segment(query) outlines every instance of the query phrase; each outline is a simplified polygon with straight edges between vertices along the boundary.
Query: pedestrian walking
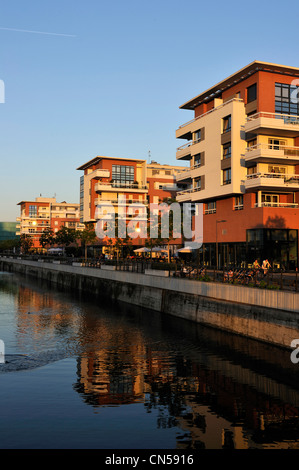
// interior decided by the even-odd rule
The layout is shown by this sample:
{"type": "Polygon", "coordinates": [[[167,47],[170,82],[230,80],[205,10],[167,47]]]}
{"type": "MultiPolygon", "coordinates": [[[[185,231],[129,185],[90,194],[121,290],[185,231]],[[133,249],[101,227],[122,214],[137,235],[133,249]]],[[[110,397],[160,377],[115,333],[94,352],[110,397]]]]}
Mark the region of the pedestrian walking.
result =
{"type": "Polygon", "coordinates": [[[263,260],[262,267],[264,275],[265,276],[268,272],[271,267],[270,263],[269,263],[268,259],[264,259],[266,260],[263,260]]]}

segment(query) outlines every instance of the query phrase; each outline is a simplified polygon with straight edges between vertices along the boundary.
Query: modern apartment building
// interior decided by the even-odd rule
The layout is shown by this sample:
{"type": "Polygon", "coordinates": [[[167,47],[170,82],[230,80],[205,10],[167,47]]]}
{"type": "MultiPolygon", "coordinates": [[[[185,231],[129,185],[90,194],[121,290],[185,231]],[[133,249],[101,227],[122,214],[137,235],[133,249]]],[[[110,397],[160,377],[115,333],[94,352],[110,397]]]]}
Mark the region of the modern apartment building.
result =
{"type": "Polygon", "coordinates": [[[186,142],[177,148],[176,159],[190,161],[190,167],[177,176],[177,181],[188,183],[188,188],[178,193],[177,200],[183,202],[203,203],[204,210],[203,223],[203,260],[210,265],[247,262],[252,263],[257,257],[261,261],[266,257],[276,266],[292,269],[298,266],[299,192],[299,106],[298,102],[299,68],[255,61],[183,104],[180,108],[194,111],[193,119],[176,129],[176,137],[186,142]]]}
{"type": "Polygon", "coordinates": [[[33,243],[33,248],[40,249],[41,247],[39,240],[41,235],[45,229],[52,229],[55,234],[61,227],[66,227],[81,231],[84,227],[84,225],[80,223],[79,210],[79,204],[74,204],[65,202],[57,202],[55,198],[36,197],[34,201],[22,201],[17,204],[20,205],[20,217],[17,218],[17,230],[16,235],[28,234],[31,235],[33,243]]]}
{"type": "MultiPolygon", "coordinates": [[[[77,168],[85,173],[80,177],[80,220],[85,223],[96,222],[97,218],[96,208],[100,203],[103,208],[106,203],[108,207],[112,204],[116,215],[120,209],[127,224],[137,216],[141,220],[147,221],[147,213],[148,205],[152,203],[159,203],[166,199],[175,199],[177,191],[185,187],[185,183],[176,183],[176,175],[185,168],[181,166],[163,165],[156,162],[147,163],[145,159],[119,158],[102,156],[98,156],[77,168]],[[140,209],[137,208],[139,203],[140,209]],[[120,197],[122,201],[120,204],[120,197]]],[[[143,238],[143,240],[135,238],[132,243],[137,245],[145,243],[143,238]]],[[[109,213],[106,218],[109,220],[109,213]]]]}

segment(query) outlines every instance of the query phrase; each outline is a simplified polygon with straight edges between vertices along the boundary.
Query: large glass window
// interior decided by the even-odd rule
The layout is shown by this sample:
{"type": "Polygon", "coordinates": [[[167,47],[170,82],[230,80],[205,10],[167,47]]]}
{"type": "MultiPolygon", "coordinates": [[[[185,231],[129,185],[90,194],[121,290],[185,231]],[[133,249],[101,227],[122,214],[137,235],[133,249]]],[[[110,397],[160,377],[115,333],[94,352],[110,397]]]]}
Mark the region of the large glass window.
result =
{"type": "Polygon", "coordinates": [[[114,183],[133,183],[134,181],[134,166],[124,165],[112,165],[112,179],[114,183]]]}
{"type": "Polygon", "coordinates": [[[29,208],[29,217],[37,217],[37,206],[35,205],[30,205],[29,208]]]}
{"type": "Polygon", "coordinates": [[[286,114],[299,115],[298,91],[298,87],[286,84],[280,83],[275,83],[275,112],[277,113],[286,114]]]}

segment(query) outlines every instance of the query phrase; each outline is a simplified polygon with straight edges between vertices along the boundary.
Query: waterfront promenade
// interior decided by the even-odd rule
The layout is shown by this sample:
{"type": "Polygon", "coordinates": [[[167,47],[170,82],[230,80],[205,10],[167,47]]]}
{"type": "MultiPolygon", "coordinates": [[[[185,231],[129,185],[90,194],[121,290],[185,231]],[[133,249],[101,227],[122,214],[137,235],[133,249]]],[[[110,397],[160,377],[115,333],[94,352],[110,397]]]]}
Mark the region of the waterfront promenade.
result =
{"type": "Polygon", "coordinates": [[[48,262],[41,259],[36,261],[14,258],[7,258],[1,257],[0,266],[2,270],[17,272],[51,282],[63,288],[86,292],[112,302],[126,302],[198,323],[204,324],[284,347],[290,348],[291,341],[299,336],[299,293],[215,282],[208,282],[170,276],[168,271],[146,269],[142,272],[134,272],[119,270],[113,265],[101,265],[100,268],[83,266],[82,263],[61,264],[59,260],[48,262]]]}

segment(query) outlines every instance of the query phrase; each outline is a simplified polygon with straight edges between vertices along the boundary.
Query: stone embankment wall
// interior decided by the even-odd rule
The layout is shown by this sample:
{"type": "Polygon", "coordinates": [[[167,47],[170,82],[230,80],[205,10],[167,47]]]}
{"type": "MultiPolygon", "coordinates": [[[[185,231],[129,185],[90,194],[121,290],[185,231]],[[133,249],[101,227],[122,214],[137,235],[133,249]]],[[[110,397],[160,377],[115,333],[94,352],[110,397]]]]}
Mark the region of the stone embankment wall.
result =
{"type": "Polygon", "coordinates": [[[299,293],[273,291],[247,287],[204,282],[163,276],[163,271],[157,276],[158,272],[143,274],[124,271],[116,271],[110,266],[102,269],[78,266],[72,266],[55,263],[49,263],[8,258],[0,258],[0,270],[22,273],[52,282],[63,288],[83,291],[109,301],[122,301],[195,322],[204,324],[287,348],[290,348],[292,339],[299,338],[299,293]]]}

